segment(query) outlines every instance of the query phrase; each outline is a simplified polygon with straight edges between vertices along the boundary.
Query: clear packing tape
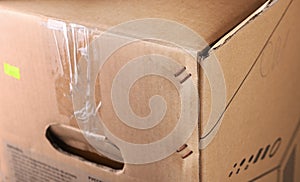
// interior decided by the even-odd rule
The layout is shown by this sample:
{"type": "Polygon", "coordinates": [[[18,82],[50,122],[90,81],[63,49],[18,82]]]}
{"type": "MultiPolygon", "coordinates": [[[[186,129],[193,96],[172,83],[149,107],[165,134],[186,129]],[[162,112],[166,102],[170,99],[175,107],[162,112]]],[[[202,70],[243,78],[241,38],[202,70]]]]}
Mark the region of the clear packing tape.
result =
{"type": "MultiPolygon", "coordinates": [[[[94,89],[89,88],[96,77],[92,78],[90,77],[96,73],[91,73],[91,70],[89,62],[88,48],[93,36],[99,35],[98,31],[89,29],[83,26],[75,24],[68,24],[64,22],[50,19],[47,23],[47,27],[52,31],[53,36],[57,50],[57,66],[55,71],[57,77],[56,86],[58,97],[57,99],[60,112],[70,118],[70,123],[72,126],[79,127],[84,133],[85,139],[93,143],[97,143],[97,148],[95,149],[103,155],[116,160],[121,161],[123,160],[121,156],[120,150],[107,139],[102,128],[101,123],[95,121],[96,116],[101,104],[100,98],[97,98],[99,104],[96,107],[95,103],[91,102],[91,97],[95,97],[95,94],[90,91],[94,89]],[[73,97],[75,93],[77,97],[73,97]]],[[[59,133],[65,133],[60,136],[68,135],[68,132],[64,131],[55,131],[59,133]]]]}

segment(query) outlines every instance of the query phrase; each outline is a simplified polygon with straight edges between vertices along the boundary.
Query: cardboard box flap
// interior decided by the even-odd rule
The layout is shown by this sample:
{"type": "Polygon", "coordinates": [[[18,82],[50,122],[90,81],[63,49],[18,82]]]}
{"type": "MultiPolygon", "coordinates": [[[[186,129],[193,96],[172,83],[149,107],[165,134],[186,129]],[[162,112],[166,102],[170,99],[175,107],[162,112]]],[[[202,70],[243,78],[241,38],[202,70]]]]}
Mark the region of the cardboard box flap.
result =
{"type": "MultiPolygon", "coordinates": [[[[82,0],[76,1],[64,1],[54,0],[52,1],[2,1],[0,4],[1,9],[4,9],[38,15],[61,20],[66,22],[80,24],[88,27],[92,27],[101,30],[105,30],[115,25],[128,21],[145,18],[159,18],[171,20],[187,26],[197,33],[210,45],[214,43],[222,37],[232,30],[250,15],[266,3],[273,0],[253,0],[249,1],[243,0],[221,0],[211,1],[197,0],[181,1],[177,0],[169,1],[165,0],[161,1],[102,1],[86,1],[82,0]]],[[[196,44],[183,39],[181,45],[182,46],[191,48],[195,50],[202,50],[203,48],[196,44]]]]}
{"type": "Polygon", "coordinates": [[[268,0],[264,3],[251,14],[238,24],[231,29],[218,39],[208,45],[207,46],[207,47],[201,50],[198,54],[199,60],[202,60],[209,56],[209,55],[212,50],[215,50],[220,47],[224,44],[236,33],[247,24],[257,17],[260,14],[266,10],[275,3],[278,1],[276,0],[268,0]]]}

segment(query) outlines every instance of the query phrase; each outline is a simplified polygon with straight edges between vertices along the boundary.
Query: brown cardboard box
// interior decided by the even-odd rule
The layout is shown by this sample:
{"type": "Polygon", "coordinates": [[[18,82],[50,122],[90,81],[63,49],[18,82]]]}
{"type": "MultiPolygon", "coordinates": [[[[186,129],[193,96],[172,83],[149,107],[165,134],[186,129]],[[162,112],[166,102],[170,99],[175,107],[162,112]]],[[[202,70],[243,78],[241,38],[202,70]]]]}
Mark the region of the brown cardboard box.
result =
{"type": "Polygon", "coordinates": [[[187,2],[177,1],[139,1],[135,2],[125,1],[118,2],[108,1],[0,1],[0,60],[2,68],[0,74],[1,85],[0,100],[0,152],[2,181],[300,181],[300,176],[296,173],[300,168],[299,130],[300,124],[300,68],[298,47],[300,42],[298,17],[300,0],[281,0],[275,3],[271,0],[233,1],[218,0],[213,2],[192,0],[187,2]],[[136,122],[126,123],[120,118],[129,117],[131,109],[142,120],[150,121],[146,116],[164,111],[159,99],[152,99],[156,95],[163,97],[167,108],[160,123],[153,127],[136,122]],[[118,43],[127,43],[108,56],[103,68],[98,70],[100,60],[118,43]],[[169,133],[176,133],[177,124],[180,130],[168,143],[164,143],[169,133]],[[133,81],[128,95],[124,95],[129,80],[133,81]],[[187,27],[204,39],[197,39],[187,27]],[[148,147],[157,140],[160,145],[148,147]],[[129,142],[123,146],[118,139],[129,142]],[[159,72],[161,75],[147,74],[150,72],[159,72]],[[143,76],[137,81],[133,80],[139,75],[143,76]],[[117,159],[125,159],[125,164],[117,159]],[[178,124],[182,117],[183,125],[178,124]],[[170,80],[161,78],[171,76],[170,80]]]}

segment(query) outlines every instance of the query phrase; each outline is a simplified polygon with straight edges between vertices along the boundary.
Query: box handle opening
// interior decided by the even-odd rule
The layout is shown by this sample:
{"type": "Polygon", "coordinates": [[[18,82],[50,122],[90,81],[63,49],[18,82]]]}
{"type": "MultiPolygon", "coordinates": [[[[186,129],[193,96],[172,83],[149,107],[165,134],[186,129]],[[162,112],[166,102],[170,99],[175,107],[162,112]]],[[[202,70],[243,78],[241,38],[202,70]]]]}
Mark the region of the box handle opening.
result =
{"type": "Polygon", "coordinates": [[[122,170],[124,167],[124,163],[110,159],[104,155],[100,153],[91,146],[84,137],[82,132],[78,129],[70,126],[58,124],[54,124],[47,127],[45,135],[48,140],[53,147],[58,151],[71,156],[76,156],[82,160],[87,161],[93,163],[97,165],[105,166],[111,169],[116,170],[122,170]]]}

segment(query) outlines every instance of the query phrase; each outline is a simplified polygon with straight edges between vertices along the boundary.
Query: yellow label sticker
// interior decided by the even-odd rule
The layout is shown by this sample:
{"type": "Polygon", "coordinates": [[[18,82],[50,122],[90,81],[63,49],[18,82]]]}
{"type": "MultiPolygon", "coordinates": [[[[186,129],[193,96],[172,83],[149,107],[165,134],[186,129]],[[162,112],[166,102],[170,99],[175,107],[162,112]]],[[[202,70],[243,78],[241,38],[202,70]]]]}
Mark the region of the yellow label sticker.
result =
{"type": "Polygon", "coordinates": [[[19,80],[20,80],[20,70],[19,68],[6,63],[4,63],[4,71],[6,75],[7,73],[7,75],[19,80]]]}

